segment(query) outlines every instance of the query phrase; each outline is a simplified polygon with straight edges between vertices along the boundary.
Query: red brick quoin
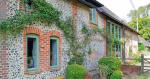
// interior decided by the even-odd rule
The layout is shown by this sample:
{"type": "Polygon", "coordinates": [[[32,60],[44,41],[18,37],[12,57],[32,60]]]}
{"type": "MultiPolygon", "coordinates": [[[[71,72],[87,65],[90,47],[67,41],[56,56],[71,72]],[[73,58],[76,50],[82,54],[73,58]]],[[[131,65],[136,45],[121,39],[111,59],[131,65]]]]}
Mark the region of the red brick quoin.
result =
{"type": "Polygon", "coordinates": [[[0,79],[8,79],[8,50],[7,52],[8,48],[8,45],[6,41],[5,41],[6,39],[5,38],[4,36],[4,40],[5,39],[3,42],[4,43],[1,43],[0,47],[1,45],[0,54],[0,79]]]}
{"type": "MultiPolygon", "coordinates": [[[[40,49],[39,56],[39,71],[37,73],[43,72],[47,71],[51,71],[53,70],[50,66],[50,38],[53,37],[57,37],[59,40],[59,67],[55,68],[55,70],[59,70],[61,65],[62,48],[62,38],[60,32],[56,30],[51,31],[47,32],[43,32],[41,29],[34,27],[28,27],[24,29],[23,34],[23,38],[24,54],[24,63],[25,73],[28,74],[29,74],[27,70],[27,61],[25,60],[27,60],[26,56],[27,58],[26,47],[26,35],[29,34],[34,34],[38,36],[39,38],[39,51],[40,49]]],[[[36,74],[36,73],[32,73],[35,74],[36,74]]]]}

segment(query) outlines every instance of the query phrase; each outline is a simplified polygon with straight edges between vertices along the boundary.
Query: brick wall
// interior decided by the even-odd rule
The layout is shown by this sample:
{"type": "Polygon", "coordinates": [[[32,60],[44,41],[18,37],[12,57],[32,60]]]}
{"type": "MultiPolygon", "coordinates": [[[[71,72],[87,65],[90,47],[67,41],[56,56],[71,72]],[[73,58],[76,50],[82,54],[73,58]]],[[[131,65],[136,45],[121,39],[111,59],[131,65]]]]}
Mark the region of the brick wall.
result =
{"type": "Polygon", "coordinates": [[[131,65],[123,65],[122,64],[121,69],[123,73],[123,74],[130,75],[131,73],[134,74],[140,74],[141,68],[141,66],[131,65]]]}
{"type": "Polygon", "coordinates": [[[1,44],[0,42],[0,79],[8,79],[8,59],[6,58],[8,58],[7,45],[6,41],[4,39],[1,44]]]}
{"type": "Polygon", "coordinates": [[[7,1],[9,0],[0,0],[0,20],[6,19],[7,15],[8,8],[7,7],[7,1]]]}

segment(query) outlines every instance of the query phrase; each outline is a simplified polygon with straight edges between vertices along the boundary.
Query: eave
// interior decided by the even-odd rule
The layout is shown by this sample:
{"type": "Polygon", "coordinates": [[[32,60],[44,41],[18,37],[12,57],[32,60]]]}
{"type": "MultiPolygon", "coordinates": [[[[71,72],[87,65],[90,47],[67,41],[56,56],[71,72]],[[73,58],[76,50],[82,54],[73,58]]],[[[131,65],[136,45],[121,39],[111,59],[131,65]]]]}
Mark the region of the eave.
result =
{"type": "Polygon", "coordinates": [[[86,5],[92,8],[95,8],[104,6],[104,5],[95,0],[79,0],[80,3],[81,1],[81,3],[86,5]]]}
{"type": "Polygon", "coordinates": [[[124,28],[129,30],[139,35],[139,33],[137,31],[130,27],[121,19],[115,14],[105,7],[99,7],[101,8],[97,8],[97,10],[98,12],[103,14],[104,15],[117,23],[120,23],[118,24],[123,25],[124,28]]]}

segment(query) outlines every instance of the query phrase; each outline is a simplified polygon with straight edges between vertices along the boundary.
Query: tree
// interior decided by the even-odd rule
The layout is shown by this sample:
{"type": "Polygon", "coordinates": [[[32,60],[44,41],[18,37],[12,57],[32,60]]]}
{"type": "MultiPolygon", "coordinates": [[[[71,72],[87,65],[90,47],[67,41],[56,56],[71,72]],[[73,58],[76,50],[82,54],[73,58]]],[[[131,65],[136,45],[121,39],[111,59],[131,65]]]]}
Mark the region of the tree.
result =
{"type": "Polygon", "coordinates": [[[137,17],[137,13],[138,13],[138,17],[142,18],[149,17],[150,17],[150,4],[147,4],[149,5],[139,7],[138,10],[131,10],[129,14],[128,15],[131,19],[132,20],[136,18],[137,17]]]}
{"type": "Polygon", "coordinates": [[[150,38],[150,27],[147,27],[145,28],[141,30],[140,29],[140,34],[147,40],[149,40],[150,38]]]}
{"type": "Polygon", "coordinates": [[[129,14],[127,15],[131,18],[131,22],[128,23],[128,25],[134,29],[138,28],[137,27],[137,22],[136,24],[137,20],[136,17],[137,19],[136,15],[137,16],[136,12],[138,12],[138,17],[139,17],[138,21],[139,25],[138,24],[139,29],[138,27],[140,35],[147,40],[149,40],[150,38],[150,4],[147,4],[149,5],[139,7],[138,10],[131,10],[129,14]]]}

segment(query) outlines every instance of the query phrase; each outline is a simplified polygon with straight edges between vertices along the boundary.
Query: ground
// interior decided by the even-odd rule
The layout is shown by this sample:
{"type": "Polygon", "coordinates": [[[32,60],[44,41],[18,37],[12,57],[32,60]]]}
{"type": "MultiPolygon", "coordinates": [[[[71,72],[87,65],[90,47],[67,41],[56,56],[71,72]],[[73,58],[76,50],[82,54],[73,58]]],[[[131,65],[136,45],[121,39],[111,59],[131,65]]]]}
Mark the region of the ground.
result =
{"type": "Polygon", "coordinates": [[[126,75],[122,78],[124,79],[150,79],[150,73],[143,73],[145,74],[137,75],[136,74],[126,75]]]}

